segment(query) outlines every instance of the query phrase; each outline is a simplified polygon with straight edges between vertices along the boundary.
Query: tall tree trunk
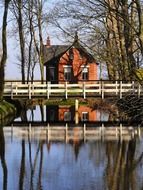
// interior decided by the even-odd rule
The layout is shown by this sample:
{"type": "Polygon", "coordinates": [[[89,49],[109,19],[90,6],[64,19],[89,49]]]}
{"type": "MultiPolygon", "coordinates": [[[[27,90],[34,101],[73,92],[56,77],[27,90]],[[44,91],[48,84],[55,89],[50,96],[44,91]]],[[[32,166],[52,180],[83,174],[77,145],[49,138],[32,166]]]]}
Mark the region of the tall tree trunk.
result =
{"type": "Polygon", "coordinates": [[[25,83],[25,47],[24,36],[23,27],[22,12],[22,0],[18,0],[18,20],[19,36],[20,42],[21,58],[21,69],[22,79],[22,83],[25,83]]]}
{"type": "Polygon", "coordinates": [[[2,58],[0,64],[0,102],[3,98],[4,84],[4,68],[6,63],[7,57],[7,31],[6,33],[7,25],[7,20],[8,12],[8,8],[10,1],[11,0],[5,0],[4,9],[3,19],[2,32],[2,50],[3,48],[2,58]]]}
{"type": "MultiPolygon", "coordinates": [[[[28,63],[27,78],[27,82],[29,82],[30,75],[31,61],[32,46],[33,44],[33,24],[32,26],[33,19],[33,11],[32,13],[33,5],[33,0],[29,1],[31,2],[28,2],[28,10],[29,22],[29,26],[30,38],[28,52],[28,63]]],[[[33,82],[33,81],[31,78],[32,82],[33,82]]]]}
{"type": "Polygon", "coordinates": [[[38,21],[38,25],[39,35],[40,45],[40,49],[39,54],[40,52],[39,57],[40,66],[41,76],[41,80],[43,84],[44,78],[44,72],[43,57],[43,44],[42,29],[42,15],[43,1],[42,0],[38,0],[37,5],[38,3],[38,10],[37,8],[38,13],[37,17],[38,21]]]}

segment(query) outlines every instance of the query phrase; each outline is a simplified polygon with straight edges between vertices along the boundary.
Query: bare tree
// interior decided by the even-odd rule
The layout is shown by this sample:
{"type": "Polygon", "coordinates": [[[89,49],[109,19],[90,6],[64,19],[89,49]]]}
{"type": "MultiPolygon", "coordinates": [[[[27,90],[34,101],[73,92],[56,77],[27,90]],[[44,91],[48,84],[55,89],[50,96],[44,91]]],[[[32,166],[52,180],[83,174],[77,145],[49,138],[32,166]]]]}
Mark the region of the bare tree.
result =
{"type": "MultiPolygon", "coordinates": [[[[41,79],[43,82],[44,78],[43,55],[43,27],[44,20],[43,16],[44,12],[43,10],[45,3],[44,5],[45,0],[32,0],[28,1],[24,0],[13,0],[11,6],[11,10],[13,14],[16,21],[16,25],[17,25],[19,33],[19,40],[21,56],[21,60],[20,62],[21,66],[22,80],[23,82],[27,81],[28,82],[30,78],[30,72],[35,69],[35,60],[33,63],[33,55],[32,57],[33,51],[35,56],[35,50],[36,50],[39,60],[38,60],[40,67],[41,79]]],[[[36,55],[36,59],[35,59],[36,61],[37,57],[36,55]]]]}
{"type": "Polygon", "coordinates": [[[136,69],[138,69],[142,63],[143,56],[142,51],[143,32],[142,27],[143,22],[142,13],[142,1],[139,0],[135,1],[123,0],[119,1],[115,0],[74,0],[72,1],[68,0],[64,0],[53,8],[53,13],[48,14],[48,19],[51,18],[51,22],[65,33],[72,36],[73,35],[73,31],[78,30],[80,34],[81,40],[82,42],[87,44],[91,51],[95,54],[95,58],[100,62],[105,63],[107,67],[109,78],[114,80],[118,79],[125,80],[132,80],[136,78],[136,69]],[[67,25],[65,23],[65,19],[68,20],[67,25]]]}
{"type": "Polygon", "coordinates": [[[5,0],[4,3],[4,9],[3,18],[2,33],[2,57],[0,63],[0,100],[4,99],[3,98],[4,82],[4,70],[7,58],[7,21],[8,11],[10,0],[5,0]]]}

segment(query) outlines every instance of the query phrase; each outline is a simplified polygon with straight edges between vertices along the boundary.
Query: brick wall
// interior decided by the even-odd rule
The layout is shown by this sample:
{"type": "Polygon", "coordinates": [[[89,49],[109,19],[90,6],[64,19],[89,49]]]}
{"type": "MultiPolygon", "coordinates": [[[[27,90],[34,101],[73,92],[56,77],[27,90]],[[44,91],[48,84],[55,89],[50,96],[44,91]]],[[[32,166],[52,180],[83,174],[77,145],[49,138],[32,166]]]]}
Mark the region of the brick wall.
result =
{"type": "Polygon", "coordinates": [[[71,80],[82,80],[82,69],[84,65],[86,65],[89,71],[89,78],[87,79],[92,80],[97,80],[97,64],[95,63],[90,63],[88,62],[86,57],[82,55],[82,57],[79,52],[76,48],[74,48],[72,49],[73,55],[73,59],[70,59],[70,55],[71,55],[68,50],[61,58],[59,64],[59,69],[58,76],[59,80],[65,80],[64,77],[64,69],[65,65],[70,65],[72,69],[72,76],[71,80]]]}

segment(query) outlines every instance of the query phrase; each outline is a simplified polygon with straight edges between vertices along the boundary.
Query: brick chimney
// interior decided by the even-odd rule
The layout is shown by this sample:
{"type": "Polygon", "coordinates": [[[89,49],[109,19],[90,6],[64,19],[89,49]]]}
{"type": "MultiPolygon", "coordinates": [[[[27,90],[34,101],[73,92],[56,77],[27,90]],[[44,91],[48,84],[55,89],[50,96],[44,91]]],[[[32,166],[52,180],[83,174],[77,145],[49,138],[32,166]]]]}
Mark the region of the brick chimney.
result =
{"type": "Polygon", "coordinates": [[[50,37],[48,35],[46,42],[46,47],[50,47],[51,46],[50,37]]]}

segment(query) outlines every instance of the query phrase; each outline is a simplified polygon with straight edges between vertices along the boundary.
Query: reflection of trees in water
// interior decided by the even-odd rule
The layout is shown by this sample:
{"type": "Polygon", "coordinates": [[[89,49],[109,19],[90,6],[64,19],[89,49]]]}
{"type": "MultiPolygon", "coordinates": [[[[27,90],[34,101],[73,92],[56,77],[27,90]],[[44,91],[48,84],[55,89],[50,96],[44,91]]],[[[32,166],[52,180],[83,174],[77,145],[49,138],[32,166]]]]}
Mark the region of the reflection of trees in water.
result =
{"type": "Polygon", "coordinates": [[[139,181],[138,182],[138,178],[137,171],[138,173],[138,168],[137,168],[143,159],[143,152],[141,153],[138,152],[137,147],[136,140],[132,140],[128,141],[107,141],[103,142],[101,141],[97,141],[89,143],[89,159],[91,160],[95,167],[99,167],[101,165],[105,168],[104,173],[105,171],[104,179],[107,183],[105,185],[107,189],[112,190],[129,190],[127,189],[134,190],[141,189],[140,187],[141,185],[139,181]]]}
{"type": "Polygon", "coordinates": [[[73,148],[75,156],[75,159],[77,162],[79,154],[81,148],[84,143],[82,140],[78,140],[74,141],[76,140],[72,140],[68,142],[70,143],[68,144],[71,144],[73,148]]]}
{"type": "Polygon", "coordinates": [[[138,185],[136,180],[137,178],[137,176],[135,170],[138,164],[141,160],[143,156],[142,153],[137,159],[135,158],[136,146],[136,141],[134,140],[129,140],[131,141],[127,142],[124,141],[117,144],[112,142],[113,143],[107,142],[106,145],[107,165],[106,168],[105,173],[106,171],[106,180],[108,188],[108,189],[113,190],[119,189],[120,190],[128,190],[126,189],[136,190],[138,185]]]}
{"type": "Polygon", "coordinates": [[[37,185],[37,189],[40,189],[38,190],[42,189],[41,179],[42,175],[42,171],[43,161],[43,140],[40,144],[40,157],[39,168],[38,181],[37,185]]]}
{"type": "Polygon", "coordinates": [[[3,170],[3,190],[6,190],[7,188],[8,173],[5,157],[5,140],[4,136],[3,127],[0,127],[0,157],[3,170]]]}
{"type": "Polygon", "coordinates": [[[33,182],[34,176],[35,178],[36,169],[38,161],[38,157],[40,153],[40,158],[39,167],[38,176],[37,189],[42,189],[41,186],[42,188],[41,180],[42,176],[42,172],[43,158],[43,146],[44,142],[43,141],[39,141],[36,152],[34,156],[33,155],[32,153],[31,142],[30,136],[28,133],[28,138],[29,150],[29,154],[30,170],[30,189],[32,190],[34,189],[34,185],[35,185],[33,182]],[[32,157],[32,155],[33,156],[33,160],[32,157]]]}
{"type": "Polygon", "coordinates": [[[21,144],[22,142],[21,147],[22,150],[21,159],[20,173],[19,176],[19,190],[23,190],[24,179],[25,173],[25,141],[23,138],[22,140],[21,144]]]}
{"type": "Polygon", "coordinates": [[[41,187],[42,187],[41,181],[42,175],[43,156],[43,146],[44,142],[43,141],[39,141],[36,149],[35,156],[32,152],[32,146],[30,136],[30,134],[28,134],[28,148],[29,152],[26,151],[26,148],[25,139],[22,139],[21,142],[21,161],[20,165],[19,182],[19,189],[25,189],[28,184],[26,180],[27,180],[26,177],[28,173],[30,174],[29,187],[27,187],[31,189],[32,190],[36,188],[33,187],[36,185],[37,185],[37,188],[35,189],[42,189],[41,187]],[[35,185],[33,181],[35,177],[37,177],[37,168],[39,168],[38,171],[38,175],[37,184],[36,183],[35,185]],[[26,158],[26,152],[29,156],[29,159],[30,171],[28,168],[28,162],[26,165],[26,163],[28,160],[26,158]],[[38,166],[38,160],[40,157],[39,164],[38,166]]]}

